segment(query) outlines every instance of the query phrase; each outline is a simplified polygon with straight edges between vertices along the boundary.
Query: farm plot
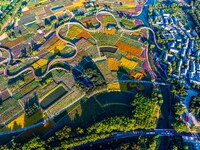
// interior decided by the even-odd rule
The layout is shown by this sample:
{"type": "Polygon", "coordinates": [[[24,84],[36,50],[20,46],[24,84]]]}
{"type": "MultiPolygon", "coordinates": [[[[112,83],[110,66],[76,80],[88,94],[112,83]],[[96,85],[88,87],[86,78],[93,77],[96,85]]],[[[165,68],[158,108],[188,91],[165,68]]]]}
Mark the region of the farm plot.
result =
{"type": "Polygon", "coordinates": [[[113,71],[118,71],[120,66],[120,62],[117,60],[113,58],[108,58],[108,65],[110,70],[113,71]]]}
{"type": "Polygon", "coordinates": [[[37,94],[40,100],[46,93],[48,93],[50,89],[53,89],[58,85],[53,81],[49,83],[44,87],[39,87],[37,90],[37,94]]]}
{"type": "Polygon", "coordinates": [[[5,112],[5,111],[10,109],[16,105],[17,105],[17,101],[11,98],[1,103],[0,108],[0,114],[4,112],[5,112]]]}
{"type": "Polygon", "coordinates": [[[100,60],[102,61],[97,61],[96,64],[98,68],[102,74],[106,81],[108,83],[112,81],[117,79],[117,76],[114,76],[108,66],[108,61],[106,60],[100,60]]]}
{"type": "Polygon", "coordinates": [[[117,47],[122,51],[127,53],[131,53],[130,54],[135,56],[138,57],[142,54],[142,49],[131,45],[119,40],[116,44],[117,47]]]}
{"type": "Polygon", "coordinates": [[[11,95],[8,89],[3,90],[5,91],[1,91],[0,96],[0,103],[1,105],[1,100],[4,101],[11,97],[11,95]]]}
{"type": "Polygon", "coordinates": [[[25,84],[27,84],[34,80],[35,79],[32,73],[27,73],[29,74],[24,75],[24,80],[23,80],[25,84]]]}
{"type": "Polygon", "coordinates": [[[39,60],[32,64],[32,65],[34,69],[38,69],[46,65],[47,65],[48,61],[49,60],[43,59],[39,59],[39,60]]]}
{"type": "Polygon", "coordinates": [[[130,46],[136,46],[134,47],[141,48],[142,47],[142,43],[132,39],[131,38],[121,37],[120,40],[121,41],[125,43],[132,45],[130,46]]]}
{"type": "Polygon", "coordinates": [[[127,91],[127,85],[128,84],[124,83],[114,82],[116,83],[111,83],[107,85],[108,91],[127,91]]]}
{"type": "Polygon", "coordinates": [[[105,34],[100,32],[98,33],[91,33],[97,41],[99,46],[114,46],[118,40],[119,39],[119,35],[113,34],[115,35],[109,34],[105,34]]]}
{"type": "Polygon", "coordinates": [[[86,51],[90,57],[91,56],[93,58],[99,57],[99,54],[97,46],[93,45],[95,46],[89,47],[91,48],[86,49],[86,51]]]}
{"type": "Polygon", "coordinates": [[[62,110],[66,108],[68,106],[76,101],[83,96],[85,95],[80,91],[78,89],[74,88],[73,91],[72,91],[65,96],[59,100],[59,102],[54,105],[48,109],[47,108],[47,113],[51,116],[52,116],[58,113],[62,110]]]}
{"type": "Polygon", "coordinates": [[[2,124],[6,122],[9,122],[10,120],[14,120],[12,119],[18,116],[17,115],[22,113],[23,111],[23,110],[19,103],[17,103],[17,104],[9,108],[8,110],[4,111],[4,113],[0,114],[0,124],[2,124]]]}
{"type": "Polygon", "coordinates": [[[44,109],[48,108],[48,107],[58,100],[62,97],[69,91],[66,90],[68,90],[63,84],[59,84],[58,86],[47,93],[42,99],[40,103],[40,106],[44,109]]]}
{"type": "Polygon", "coordinates": [[[37,110],[39,111],[37,112],[33,115],[31,117],[27,117],[24,112],[22,115],[21,113],[21,115],[11,122],[6,126],[0,130],[0,131],[4,132],[7,131],[11,131],[26,127],[34,124],[44,119],[45,117],[45,116],[42,112],[41,110],[37,110]]]}
{"type": "Polygon", "coordinates": [[[79,27],[74,25],[69,29],[69,31],[67,35],[67,39],[73,40],[71,39],[73,39],[83,31],[84,30],[79,27]]]}
{"type": "Polygon", "coordinates": [[[106,26],[108,24],[116,24],[116,23],[115,19],[111,16],[109,15],[105,15],[107,16],[103,16],[103,25],[106,26]]]}
{"type": "Polygon", "coordinates": [[[32,91],[38,87],[38,83],[35,81],[33,81],[24,86],[20,88],[20,92],[24,95],[25,95],[32,91]]]}
{"type": "Polygon", "coordinates": [[[133,20],[129,20],[124,18],[119,22],[126,28],[127,28],[131,29],[135,27],[134,21],[133,20]]]}
{"type": "Polygon", "coordinates": [[[20,105],[18,104],[17,100],[16,100],[13,98],[9,98],[9,99],[1,103],[0,108],[0,122],[2,122],[8,119],[14,115],[16,114],[14,113],[16,113],[22,109],[20,105]]]}

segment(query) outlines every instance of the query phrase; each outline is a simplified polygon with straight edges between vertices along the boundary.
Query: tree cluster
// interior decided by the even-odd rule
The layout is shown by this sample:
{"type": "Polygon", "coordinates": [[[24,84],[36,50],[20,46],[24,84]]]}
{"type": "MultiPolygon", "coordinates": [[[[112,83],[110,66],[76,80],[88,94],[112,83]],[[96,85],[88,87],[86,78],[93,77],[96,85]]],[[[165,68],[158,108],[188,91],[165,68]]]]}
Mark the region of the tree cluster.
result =
{"type": "Polygon", "coordinates": [[[197,120],[200,120],[200,95],[198,96],[196,96],[191,99],[189,106],[189,111],[193,114],[194,114],[197,120]]]}
{"type": "Polygon", "coordinates": [[[36,94],[31,98],[29,99],[25,102],[25,108],[24,108],[26,116],[29,117],[30,117],[36,113],[39,109],[39,107],[38,98],[36,94]]]}
{"type": "Polygon", "coordinates": [[[79,88],[81,88],[81,90],[87,93],[92,91],[97,88],[99,88],[103,85],[105,85],[105,81],[102,75],[97,69],[93,68],[86,68],[81,75],[79,75],[77,79],[76,86],[79,88]]]}

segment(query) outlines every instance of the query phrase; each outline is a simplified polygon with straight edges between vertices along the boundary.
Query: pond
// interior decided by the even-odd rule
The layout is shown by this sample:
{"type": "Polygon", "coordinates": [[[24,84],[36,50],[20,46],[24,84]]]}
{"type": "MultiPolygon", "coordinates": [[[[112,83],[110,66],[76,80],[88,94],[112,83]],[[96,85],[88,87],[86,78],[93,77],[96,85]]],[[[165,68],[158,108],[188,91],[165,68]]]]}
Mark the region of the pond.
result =
{"type": "Polygon", "coordinates": [[[48,108],[48,107],[54,103],[67,93],[67,92],[63,86],[60,86],[44,98],[40,104],[40,106],[44,109],[48,108]]]}
{"type": "Polygon", "coordinates": [[[55,7],[50,10],[55,11],[64,7],[65,6],[57,6],[55,7]]]}
{"type": "Polygon", "coordinates": [[[100,52],[108,52],[115,53],[117,49],[116,47],[100,47],[100,52]]]}
{"type": "Polygon", "coordinates": [[[156,0],[148,0],[144,6],[142,12],[137,16],[133,16],[133,18],[134,18],[142,20],[145,26],[149,27],[148,20],[148,5],[153,4],[154,4],[158,1],[156,0]]]}

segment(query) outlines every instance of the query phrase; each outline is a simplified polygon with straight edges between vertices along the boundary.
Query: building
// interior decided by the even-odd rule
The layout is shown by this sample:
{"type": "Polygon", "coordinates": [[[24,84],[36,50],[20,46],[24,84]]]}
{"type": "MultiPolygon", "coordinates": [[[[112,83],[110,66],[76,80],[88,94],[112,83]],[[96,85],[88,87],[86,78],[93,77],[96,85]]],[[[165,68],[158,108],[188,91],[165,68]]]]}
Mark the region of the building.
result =
{"type": "Polygon", "coordinates": [[[186,49],[184,49],[182,48],[180,52],[180,55],[183,57],[185,57],[186,53],[186,49]]]}
{"type": "Polygon", "coordinates": [[[185,68],[183,69],[181,69],[181,74],[182,76],[186,76],[187,72],[187,69],[185,68]]]}
{"type": "Polygon", "coordinates": [[[200,82],[200,70],[198,70],[196,74],[196,80],[200,82]]]}
{"type": "Polygon", "coordinates": [[[172,16],[172,17],[174,24],[177,24],[177,20],[176,17],[172,16]]]}
{"type": "Polygon", "coordinates": [[[193,73],[197,72],[196,71],[196,69],[194,61],[190,61],[190,71],[193,73]]]}
{"type": "Polygon", "coordinates": [[[169,53],[172,53],[177,54],[179,51],[176,49],[170,48],[169,53]]]}

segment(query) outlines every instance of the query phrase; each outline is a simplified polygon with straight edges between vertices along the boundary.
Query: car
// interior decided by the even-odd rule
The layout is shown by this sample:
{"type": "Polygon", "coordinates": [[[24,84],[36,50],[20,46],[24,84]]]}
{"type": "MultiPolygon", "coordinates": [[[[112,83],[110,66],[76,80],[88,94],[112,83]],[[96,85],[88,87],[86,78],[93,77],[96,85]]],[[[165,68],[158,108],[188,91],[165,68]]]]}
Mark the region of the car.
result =
{"type": "Polygon", "coordinates": [[[189,119],[187,115],[185,118],[184,118],[187,123],[189,119]]]}
{"type": "Polygon", "coordinates": [[[174,130],[165,130],[165,132],[175,134],[177,132],[174,130]]]}

